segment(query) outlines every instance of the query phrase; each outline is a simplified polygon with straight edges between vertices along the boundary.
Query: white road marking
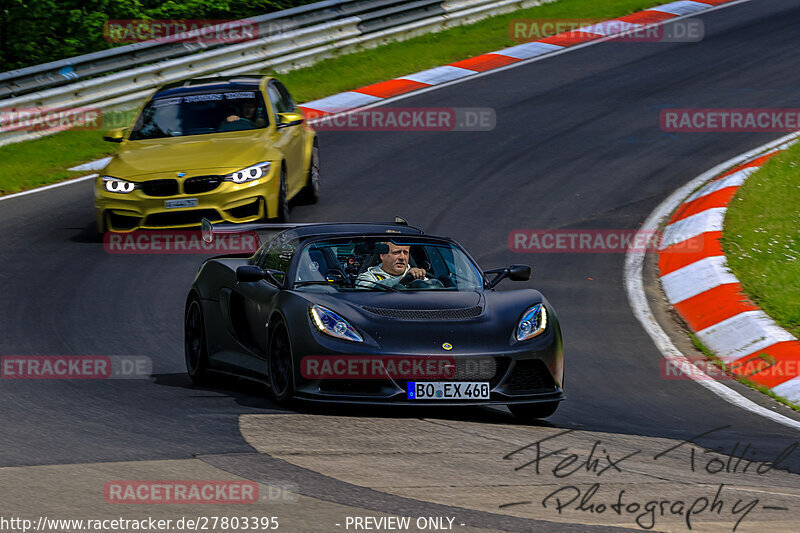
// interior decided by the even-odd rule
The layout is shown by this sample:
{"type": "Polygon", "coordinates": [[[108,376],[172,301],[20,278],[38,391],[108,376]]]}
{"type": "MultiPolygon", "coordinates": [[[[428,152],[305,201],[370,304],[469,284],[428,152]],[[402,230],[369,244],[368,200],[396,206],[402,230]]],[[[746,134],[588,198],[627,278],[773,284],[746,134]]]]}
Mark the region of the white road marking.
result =
{"type": "Polygon", "coordinates": [[[664,290],[671,303],[675,304],[724,284],[737,283],[738,280],[729,270],[724,256],[709,256],[662,276],[661,280],[664,290]]]}
{"type": "Polygon", "coordinates": [[[731,362],[750,354],[764,349],[774,344],[781,342],[796,340],[791,334],[779,326],[765,313],[759,309],[740,313],[696,332],[702,343],[726,362],[731,362]]]}
{"type": "Polygon", "coordinates": [[[682,1],[678,1],[646,9],[649,11],[657,11],[677,15],[684,15],[693,14],[697,12],[706,10],[709,4],[704,4],[700,2],[696,2],[689,0],[684,0],[682,1]]]}
{"type": "Polygon", "coordinates": [[[776,386],[771,389],[773,393],[794,403],[800,404],[800,375],[776,386]]]}
{"type": "Polygon", "coordinates": [[[302,107],[332,113],[336,113],[379,101],[379,97],[368,95],[367,94],[350,91],[348,92],[340,93],[306,103],[302,104],[302,107]]]}
{"type": "Polygon", "coordinates": [[[99,174],[96,173],[92,174],[69,180],[21,192],[0,196],[0,201],[6,200],[19,197],[60,187],[96,178],[99,174]]]}
{"type": "Polygon", "coordinates": [[[534,42],[530,42],[528,43],[518,45],[495,52],[497,54],[518,59],[527,59],[559,50],[563,49],[565,47],[548,43],[534,42]]]}
{"type": "Polygon", "coordinates": [[[710,208],[670,224],[665,228],[661,246],[661,250],[700,235],[707,232],[720,231],[722,230],[726,208],[710,208]]]}
{"type": "Polygon", "coordinates": [[[401,77],[396,79],[403,79],[433,85],[439,84],[474,75],[475,71],[449,65],[446,65],[422,71],[401,77]]]}
{"type": "Polygon", "coordinates": [[[711,194],[728,187],[739,187],[746,181],[747,177],[758,169],[758,167],[750,167],[736,172],[718,180],[710,183],[697,191],[686,199],[686,203],[711,194]]]}

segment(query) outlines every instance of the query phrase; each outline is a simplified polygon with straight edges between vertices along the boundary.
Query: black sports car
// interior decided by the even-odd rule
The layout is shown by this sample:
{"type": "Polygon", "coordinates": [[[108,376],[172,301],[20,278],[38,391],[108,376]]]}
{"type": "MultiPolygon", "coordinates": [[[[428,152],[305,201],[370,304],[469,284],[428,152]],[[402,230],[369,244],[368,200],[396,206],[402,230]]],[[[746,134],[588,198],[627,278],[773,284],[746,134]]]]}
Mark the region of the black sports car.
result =
{"type": "Polygon", "coordinates": [[[393,224],[336,223],[283,226],[263,224],[234,229],[206,224],[204,238],[210,241],[215,233],[255,230],[264,242],[252,257],[234,256],[210,258],[201,267],[187,297],[185,315],[185,349],[188,374],[195,383],[205,382],[216,373],[229,373],[265,381],[277,403],[296,399],[333,402],[439,405],[507,404],[514,415],[539,418],[551,415],[563,398],[564,371],[561,332],[552,305],[535,289],[496,291],[495,286],[503,279],[527,281],[531,270],[523,264],[482,272],[464,248],[451,239],[427,235],[399,219],[393,224]]]}

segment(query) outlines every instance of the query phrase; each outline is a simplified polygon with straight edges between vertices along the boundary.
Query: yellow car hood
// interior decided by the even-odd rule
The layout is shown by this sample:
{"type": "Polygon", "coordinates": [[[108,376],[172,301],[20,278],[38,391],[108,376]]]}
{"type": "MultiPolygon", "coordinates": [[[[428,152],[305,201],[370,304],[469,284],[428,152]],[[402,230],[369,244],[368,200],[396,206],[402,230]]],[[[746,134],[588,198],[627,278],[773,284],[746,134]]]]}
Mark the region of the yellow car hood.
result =
{"type": "Polygon", "coordinates": [[[190,174],[192,170],[205,169],[221,169],[220,173],[232,172],[256,163],[270,160],[271,152],[268,148],[268,140],[263,129],[258,131],[234,132],[125,142],[103,171],[105,174],[121,178],[133,178],[167,172],[186,172],[190,174]]]}

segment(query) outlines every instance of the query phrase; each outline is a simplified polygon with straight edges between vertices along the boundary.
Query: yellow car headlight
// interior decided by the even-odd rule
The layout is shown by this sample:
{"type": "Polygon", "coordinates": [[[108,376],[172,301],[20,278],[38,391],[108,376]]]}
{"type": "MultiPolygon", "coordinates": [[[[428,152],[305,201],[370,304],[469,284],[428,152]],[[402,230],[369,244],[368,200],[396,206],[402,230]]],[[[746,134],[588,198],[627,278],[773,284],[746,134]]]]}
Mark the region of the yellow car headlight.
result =
{"type": "Polygon", "coordinates": [[[136,189],[136,184],[122,179],[109,176],[102,176],[103,187],[109,192],[123,194],[127,194],[136,189]]]}
{"type": "Polygon", "coordinates": [[[256,180],[267,174],[271,167],[271,162],[262,162],[234,172],[224,176],[222,180],[232,182],[238,184],[256,180]]]}

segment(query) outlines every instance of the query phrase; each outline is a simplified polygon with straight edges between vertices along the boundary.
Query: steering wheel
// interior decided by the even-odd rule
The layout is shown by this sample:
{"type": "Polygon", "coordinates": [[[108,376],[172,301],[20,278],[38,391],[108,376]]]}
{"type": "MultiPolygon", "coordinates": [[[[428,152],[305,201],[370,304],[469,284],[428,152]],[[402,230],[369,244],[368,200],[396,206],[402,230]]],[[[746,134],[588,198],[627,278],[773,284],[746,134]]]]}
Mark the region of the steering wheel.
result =
{"type": "Polygon", "coordinates": [[[397,283],[404,286],[407,288],[444,288],[444,284],[436,278],[426,279],[416,279],[410,274],[405,274],[397,283]]]}

